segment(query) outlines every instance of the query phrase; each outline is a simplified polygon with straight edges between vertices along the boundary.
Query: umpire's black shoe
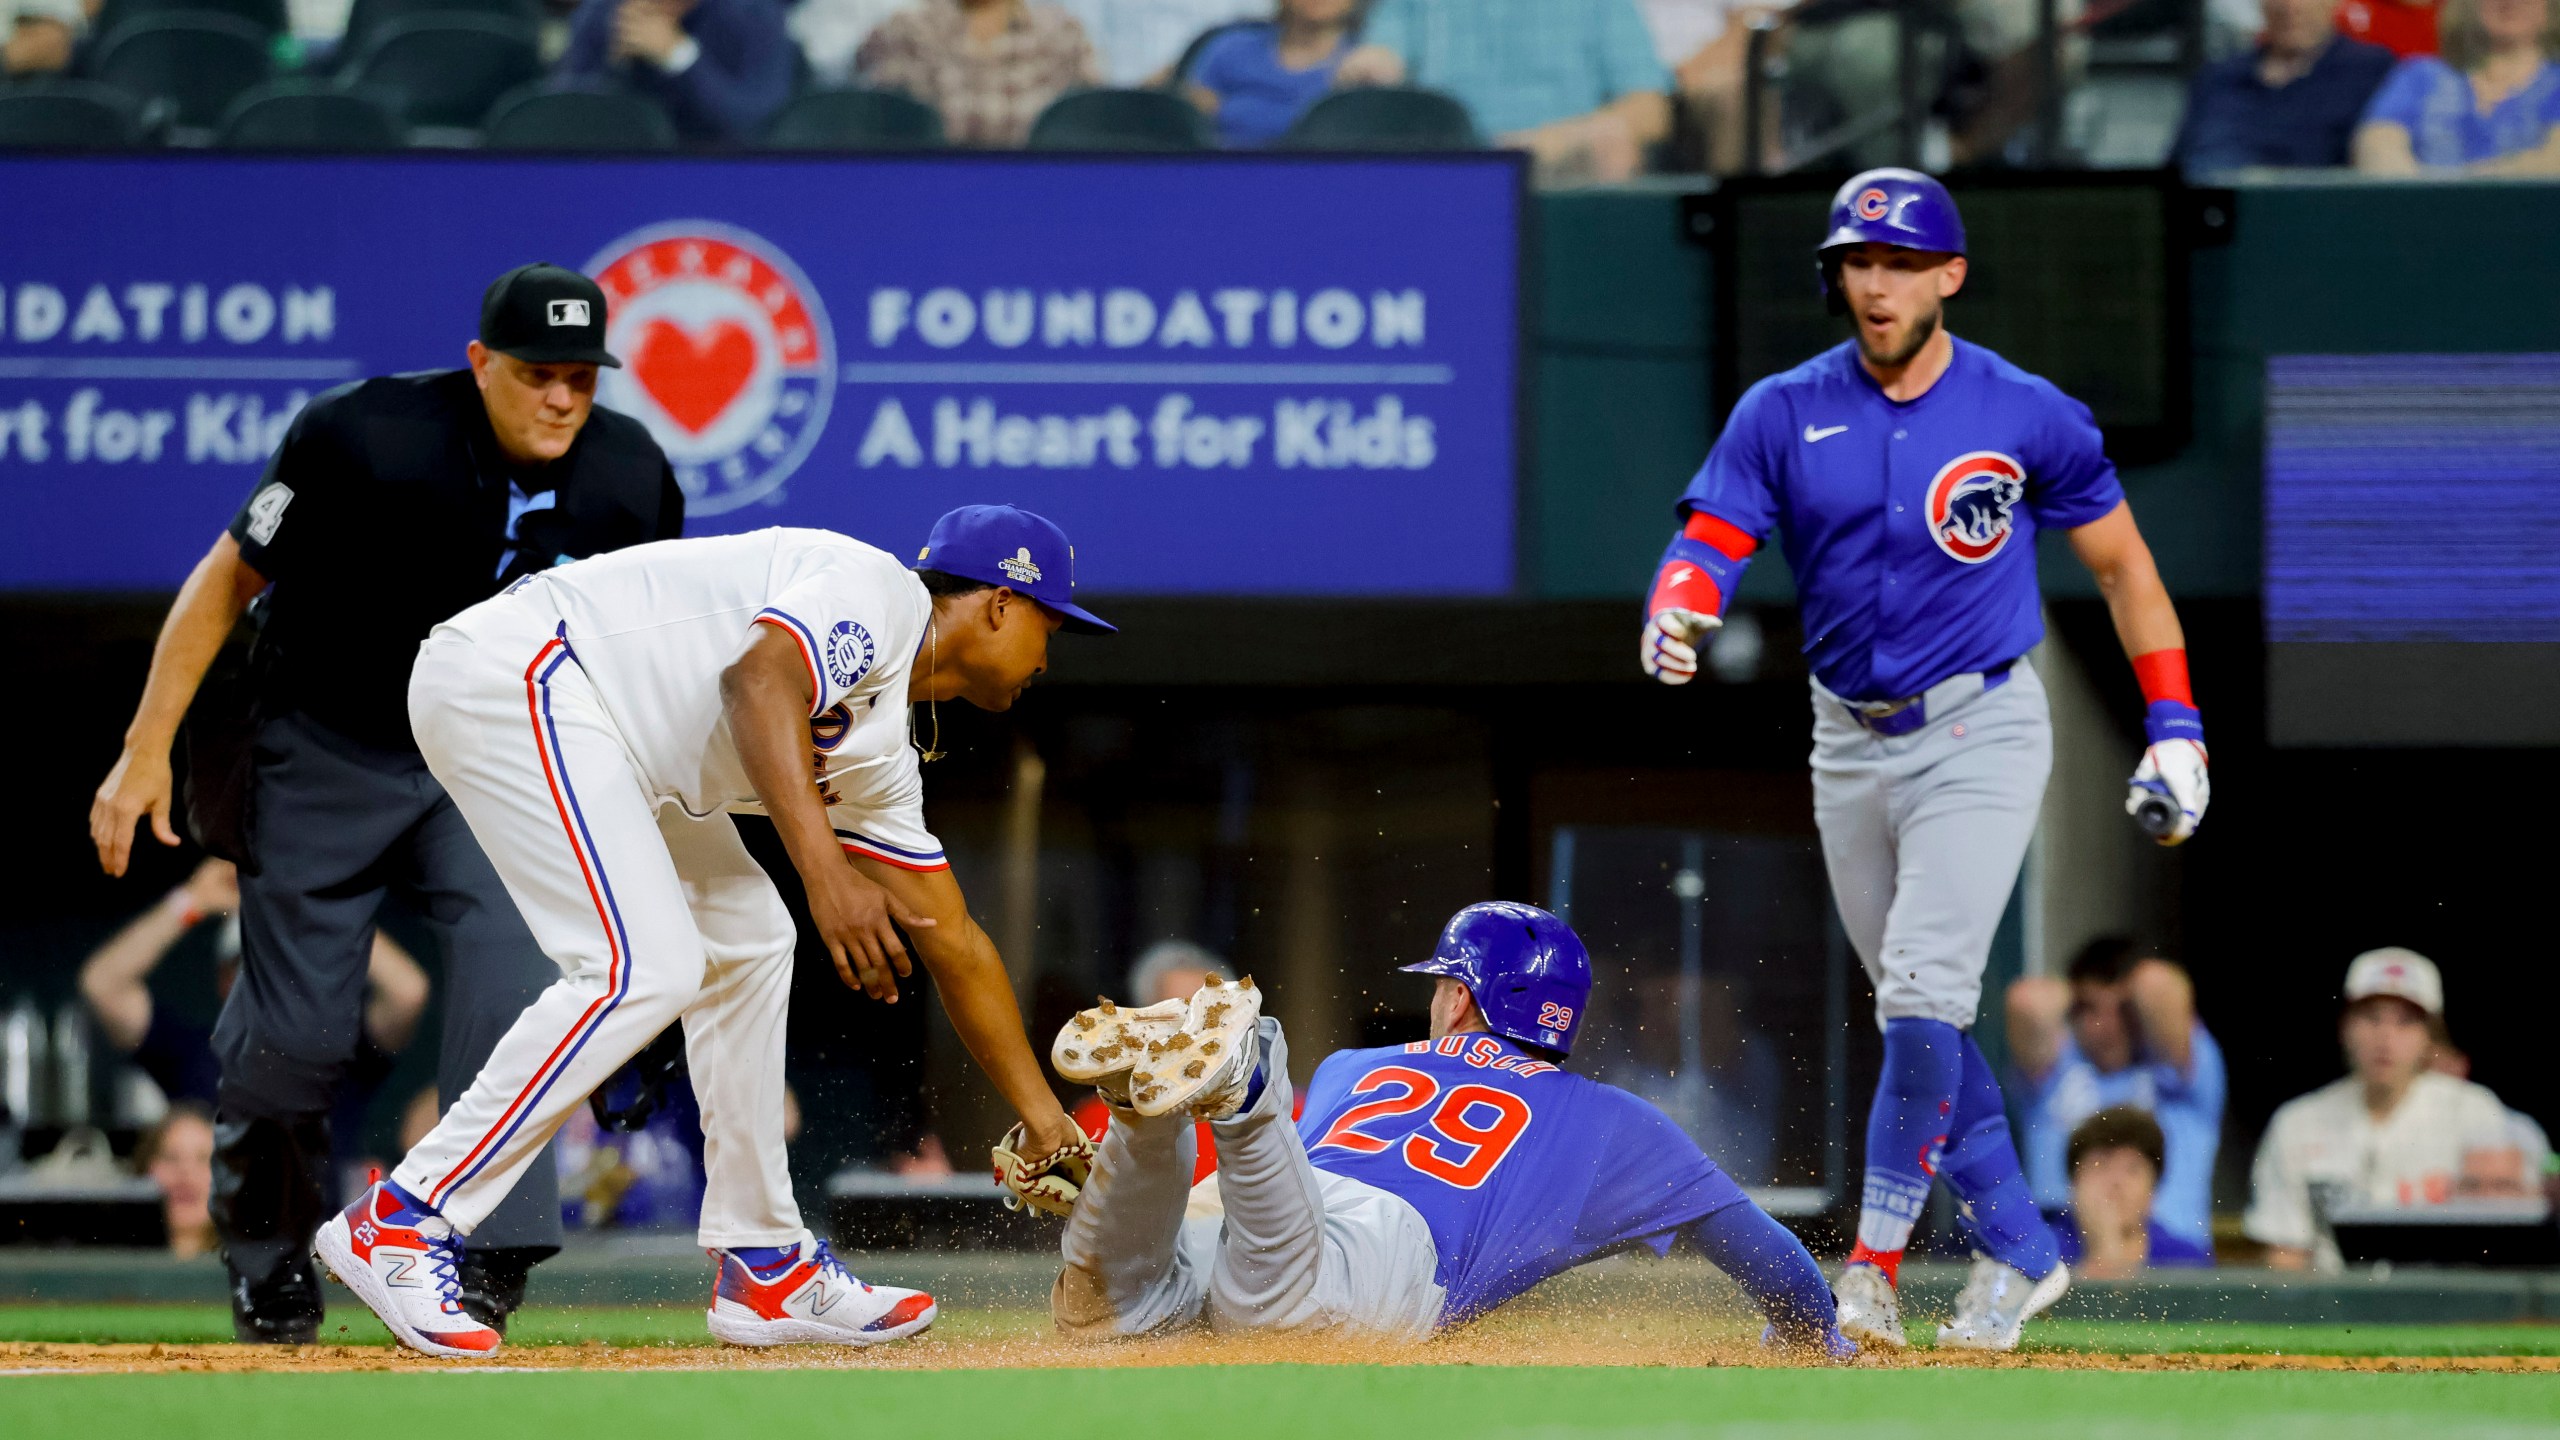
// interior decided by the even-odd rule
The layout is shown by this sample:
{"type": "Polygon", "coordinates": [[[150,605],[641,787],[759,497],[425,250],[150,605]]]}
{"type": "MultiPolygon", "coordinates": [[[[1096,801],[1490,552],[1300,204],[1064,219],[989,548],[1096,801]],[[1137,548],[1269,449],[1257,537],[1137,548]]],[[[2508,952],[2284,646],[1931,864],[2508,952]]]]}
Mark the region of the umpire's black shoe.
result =
{"type": "Polygon", "coordinates": [[[281,1266],[275,1274],[258,1281],[234,1272],[231,1277],[231,1299],[236,1339],[242,1343],[299,1345],[316,1343],[325,1309],[314,1264],[306,1257],[281,1266]]]}
{"type": "Polygon", "coordinates": [[[510,1315],[522,1306],[531,1267],[559,1251],[551,1246],[467,1248],[457,1269],[461,1305],[473,1320],[504,1335],[510,1315]]]}

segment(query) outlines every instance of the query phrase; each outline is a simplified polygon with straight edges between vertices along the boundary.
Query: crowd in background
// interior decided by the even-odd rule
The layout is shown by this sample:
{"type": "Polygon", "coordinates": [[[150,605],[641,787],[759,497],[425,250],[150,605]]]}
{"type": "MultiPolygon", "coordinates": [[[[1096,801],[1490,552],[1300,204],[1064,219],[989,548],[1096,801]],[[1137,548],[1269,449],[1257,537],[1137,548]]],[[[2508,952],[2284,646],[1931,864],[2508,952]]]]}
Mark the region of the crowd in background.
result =
{"type": "MultiPolygon", "coordinates": [[[[1895,158],[1896,132],[1858,119],[1898,92],[1901,57],[1913,56],[1930,110],[1926,163],[1932,168],[2022,161],[2049,70],[2064,87],[2088,76],[2094,33],[2128,7],[2060,0],[2058,45],[2046,55],[2037,0],[1808,0],[1782,7],[1728,0],[541,0],[550,7],[542,47],[555,84],[623,87],[657,100],[691,144],[755,144],[790,99],[812,87],[849,86],[902,93],[933,107],[951,144],[1017,147],[1058,98],[1100,86],[1174,93],[1197,107],[1228,147],[1272,146],[1328,94],[1364,87],[1418,87],[1455,98],[1486,141],[1531,152],[1548,183],[1614,181],[1659,168],[1716,171],[1876,163],[1895,158]],[[1748,83],[1755,33],[1770,85],[1748,83]]],[[[2167,156],[2194,173],[2258,167],[2353,167],[2371,173],[2560,173],[2560,7],[2550,0],[2200,0],[2208,61],[2195,71],[2167,156]]],[[[106,0],[3,0],[11,14],[4,64],[14,77],[79,70],[106,0]]],[[[353,0],[288,0],[288,49],[307,66],[325,66],[345,30],[353,0]]],[[[2071,158],[2047,140],[2031,153],[2047,164],[2071,158]]]]}

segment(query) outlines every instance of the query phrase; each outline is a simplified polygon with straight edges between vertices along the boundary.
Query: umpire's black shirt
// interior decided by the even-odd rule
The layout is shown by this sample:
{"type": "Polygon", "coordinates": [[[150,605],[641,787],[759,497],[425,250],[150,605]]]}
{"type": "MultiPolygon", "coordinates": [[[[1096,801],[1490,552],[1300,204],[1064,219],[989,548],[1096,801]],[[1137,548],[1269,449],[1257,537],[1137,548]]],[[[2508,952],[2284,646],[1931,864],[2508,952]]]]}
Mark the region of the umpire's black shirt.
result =
{"type": "Polygon", "coordinates": [[[666,457],[639,422],[597,405],[567,454],[545,466],[510,461],[498,444],[472,374],[468,369],[373,378],[325,393],[300,411],[258,485],[228,528],[247,563],[274,584],[262,644],[274,648],[267,708],[298,711],[343,735],[386,749],[414,750],[407,714],[407,689],[416,650],[431,628],[520,577],[563,561],[681,534],[684,502],[666,457]]]}

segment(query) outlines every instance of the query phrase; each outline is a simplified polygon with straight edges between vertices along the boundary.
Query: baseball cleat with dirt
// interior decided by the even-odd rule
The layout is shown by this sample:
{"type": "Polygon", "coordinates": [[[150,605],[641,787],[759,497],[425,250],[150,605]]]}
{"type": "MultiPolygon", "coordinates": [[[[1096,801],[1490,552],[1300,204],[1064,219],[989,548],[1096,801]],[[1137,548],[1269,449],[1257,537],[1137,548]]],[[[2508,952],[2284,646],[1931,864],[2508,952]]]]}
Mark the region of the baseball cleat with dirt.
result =
{"type": "Polygon", "coordinates": [[[1256,1032],[1262,999],[1251,976],[1233,982],[1212,980],[1193,995],[1181,1025],[1168,1037],[1151,1041],[1129,1079],[1132,1106],[1141,1116],[1160,1116],[1187,1109],[1204,1121],[1226,1118],[1240,1108],[1259,1054],[1256,1032]]]}

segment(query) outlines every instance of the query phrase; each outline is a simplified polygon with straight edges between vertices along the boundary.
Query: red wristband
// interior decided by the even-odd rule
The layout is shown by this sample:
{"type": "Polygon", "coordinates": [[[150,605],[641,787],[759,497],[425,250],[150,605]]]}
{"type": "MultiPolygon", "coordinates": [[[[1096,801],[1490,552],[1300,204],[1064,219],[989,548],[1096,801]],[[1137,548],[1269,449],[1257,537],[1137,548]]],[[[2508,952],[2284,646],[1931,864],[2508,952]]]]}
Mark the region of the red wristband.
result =
{"type": "Polygon", "coordinates": [[[2134,657],[2131,663],[2146,704],[2164,700],[2172,700],[2190,707],[2194,706],[2186,651],[2182,648],[2165,648],[2134,657]]]}
{"type": "Polygon", "coordinates": [[[1692,510],[1686,521],[1683,533],[1687,538],[1710,545],[1734,560],[1747,559],[1755,553],[1759,545],[1756,539],[1725,520],[1705,512],[1692,510]]]}

